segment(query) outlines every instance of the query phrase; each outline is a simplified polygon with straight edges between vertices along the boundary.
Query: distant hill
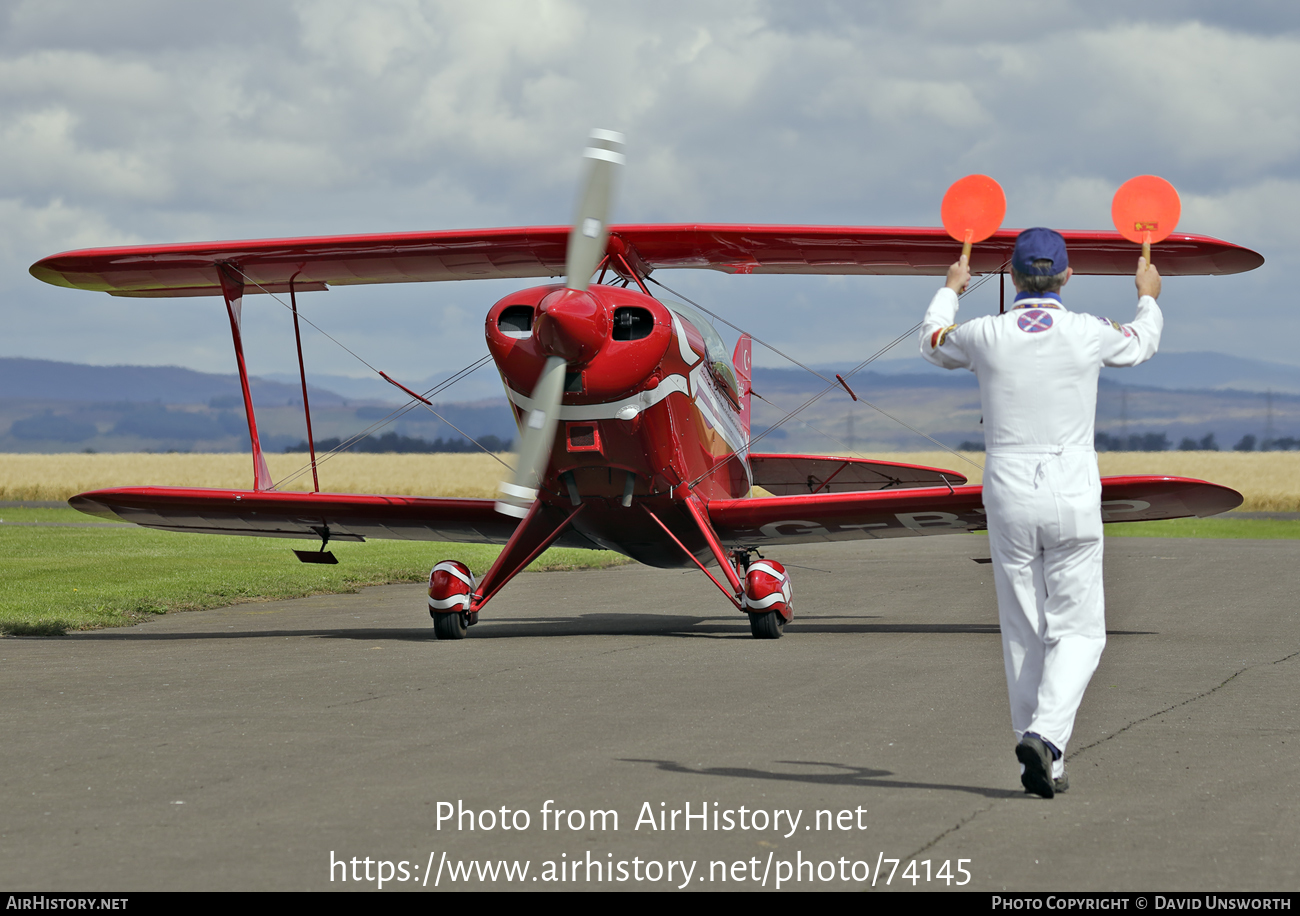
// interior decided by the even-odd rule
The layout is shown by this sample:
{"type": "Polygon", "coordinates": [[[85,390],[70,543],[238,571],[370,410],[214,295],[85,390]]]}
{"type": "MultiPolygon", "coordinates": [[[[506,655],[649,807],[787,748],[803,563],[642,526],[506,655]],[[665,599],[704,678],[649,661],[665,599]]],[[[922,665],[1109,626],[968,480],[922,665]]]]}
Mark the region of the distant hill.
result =
{"type": "Polygon", "coordinates": [[[1159,354],[1147,363],[1127,369],[1103,370],[1112,381],[1120,384],[1178,390],[1200,390],[1264,392],[1270,390],[1277,393],[1300,394],[1300,367],[1262,360],[1243,358],[1215,352],[1169,352],[1159,354]]]}
{"type": "MultiPolygon", "coordinates": [[[[237,376],[205,373],[178,367],[96,366],[20,358],[0,358],[0,452],[130,451],[239,451],[249,448],[242,396],[237,376]]],[[[359,405],[326,388],[308,385],[316,438],[347,438],[366,430],[432,443],[493,436],[504,443],[517,435],[512,413],[497,383],[493,398],[435,404],[444,421],[419,405],[395,416],[395,404],[378,405],[375,398],[363,398],[359,405]]],[[[263,448],[278,452],[306,440],[300,384],[252,377],[250,383],[263,448]]],[[[380,393],[391,399],[394,389],[380,381],[380,393]]]]}
{"type": "MultiPolygon", "coordinates": [[[[1300,367],[1291,365],[1212,352],[1162,352],[1146,363],[1136,367],[1103,370],[1102,377],[1120,385],[1178,390],[1202,390],[1264,392],[1271,390],[1278,393],[1300,394],[1300,367]]],[[[946,375],[947,371],[931,365],[918,355],[877,361],[870,364],[870,370],[883,375],[946,375]]],[[[853,365],[836,363],[822,369],[841,372],[853,365]]],[[[915,353],[915,345],[908,344],[909,350],[915,353]]],[[[970,375],[959,371],[950,374],[970,375]]]]}
{"type": "MultiPolygon", "coordinates": [[[[0,398],[88,402],[160,402],[170,404],[207,404],[227,407],[242,406],[242,396],[237,375],[211,374],[173,366],[98,366],[3,356],[0,360],[0,398]]],[[[250,387],[255,405],[301,404],[301,386],[250,376],[250,387]]],[[[313,405],[343,405],[346,399],[332,391],[308,385],[308,393],[313,405]]]]}
{"type": "MultiPolygon", "coordinates": [[[[917,388],[938,389],[978,389],[978,382],[973,373],[963,371],[951,372],[937,369],[934,373],[919,371],[915,373],[888,373],[865,370],[849,378],[849,386],[855,390],[860,387],[864,390],[888,390],[917,388]]],[[[801,368],[779,369],[756,367],[753,371],[754,390],[763,395],[765,389],[796,392],[814,392],[825,386],[825,382],[801,368]]],[[[843,372],[853,366],[814,367],[833,381],[835,372],[843,372]]]]}
{"type": "MultiPolygon", "coordinates": [[[[402,403],[406,398],[398,389],[376,376],[356,377],[308,372],[309,392],[315,385],[349,399],[402,403]]],[[[474,401],[503,397],[502,383],[494,365],[490,363],[459,381],[436,398],[453,397],[457,401],[474,401]]],[[[399,381],[416,391],[423,393],[450,377],[454,373],[440,373],[420,379],[397,376],[399,381]]],[[[299,385],[297,373],[265,373],[263,378],[295,386],[299,385]]]]}
{"type": "MultiPolygon", "coordinates": [[[[0,452],[123,451],[235,451],[248,448],[243,406],[236,377],[172,367],[96,366],[18,358],[0,358],[0,452]]],[[[1214,435],[1220,447],[1229,448],[1246,436],[1274,440],[1300,437],[1300,396],[1287,386],[1293,367],[1211,353],[1165,353],[1143,367],[1104,373],[1098,395],[1097,432],[1126,441],[1134,436],[1163,435],[1173,445],[1214,435]]],[[[950,446],[982,440],[980,398],[973,373],[933,368],[918,358],[880,362],[849,380],[859,403],[838,387],[763,439],[757,450],[834,454],[857,450],[886,451],[931,447],[903,422],[950,446]]],[[[504,442],[517,436],[513,415],[489,367],[474,380],[492,396],[478,399],[459,384],[447,392],[458,400],[434,404],[441,420],[421,404],[404,410],[384,382],[359,404],[326,387],[311,387],[313,426],[317,440],[349,437],[369,429],[376,438],[389,434],[427,443],[493,436],[504,442]]],[[[251,381],[264,448],[278,452],[306,441],[299,385],[262,378],[251,381]]],[[[825,382],[801,368],[755,368],[754,431],[757,435],[827,386],[825,382]]],[[[851,366],[819,366],[828,377],[851,366]]],[[[424,391],[437,380],[432,378],[410,383],[424,391]]]]}

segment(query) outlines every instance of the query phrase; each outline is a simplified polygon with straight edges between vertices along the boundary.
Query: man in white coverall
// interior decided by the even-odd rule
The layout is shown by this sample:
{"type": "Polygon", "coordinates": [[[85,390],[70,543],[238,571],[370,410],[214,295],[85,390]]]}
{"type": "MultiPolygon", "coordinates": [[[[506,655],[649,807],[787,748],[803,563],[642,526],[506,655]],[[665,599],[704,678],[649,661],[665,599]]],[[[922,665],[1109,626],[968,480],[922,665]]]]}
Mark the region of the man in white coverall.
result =
{"type": "Polygon", "coordinates": [[[1033,228],[1019,234],[1011,262],[1016,299],[1009,311],[955,325],[958,297],[972,276],[965,257],[949,268],[946,286],[933,296],[922,326],[919,349],[927,360],[946,369],[969,368],[979,378],[986,443],[983,497],[987,517],[1016,750],[1026,791],[1048,798],[1069,788],[1063,760],[1083,693],[1098,664],[1105,642],[1102,566],[1103,544],[1099,473],[1093,443],[1098,376],[1101,366],[1133,366],[1150,358],[1158,348],[1164,318],[1156,302],[1162,285],[1156,268],[1139,258],[1136,281],[1139,296],[1136,318],[1127,325],[1065,309],[1058,292],[1071,276],[1064,239],[1051,229],[1033,228]]]}

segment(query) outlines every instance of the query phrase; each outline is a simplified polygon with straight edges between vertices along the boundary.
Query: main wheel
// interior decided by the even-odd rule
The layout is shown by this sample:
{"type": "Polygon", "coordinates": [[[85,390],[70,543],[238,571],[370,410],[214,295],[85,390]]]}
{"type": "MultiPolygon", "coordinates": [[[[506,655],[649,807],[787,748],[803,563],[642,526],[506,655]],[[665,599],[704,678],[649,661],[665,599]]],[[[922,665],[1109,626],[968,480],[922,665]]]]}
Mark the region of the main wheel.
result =
{"type": "Polygon", "coordinates": [[[777,639],[782,636],[785,624],[785,617],[777,611],[759,612],[748,612],[752,636],[757,639],[777,639]]]}
{"type": "Polygon", "coordinates": [[[435,634],[439,640],[463,639],[466,635],[467,623],[463,612],[452,612],[448,613],[436,613],[432,615],[434,623],[435,634]]]}

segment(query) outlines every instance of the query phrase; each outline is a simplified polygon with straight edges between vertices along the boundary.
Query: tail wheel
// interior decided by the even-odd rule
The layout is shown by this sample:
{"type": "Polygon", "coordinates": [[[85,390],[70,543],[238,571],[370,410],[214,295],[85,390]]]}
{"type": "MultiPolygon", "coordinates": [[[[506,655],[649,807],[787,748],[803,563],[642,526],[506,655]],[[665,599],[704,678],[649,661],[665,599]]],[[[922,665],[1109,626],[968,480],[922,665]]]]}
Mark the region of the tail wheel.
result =
{"type": "Polygon", "coordinates": [[[457,640],[465,638],[467,630],[467,615],[462,612],[449,612],[432,614],[435,633],[439,640],[457,640]]]}
{"type": "Polygon", "coordinates": [[[786,622],[784,616],[779,612],[773,611],[758,613],[748,612],[752,636],[756,639],[778,639],[783,635],[784,627],[786,622]]]}

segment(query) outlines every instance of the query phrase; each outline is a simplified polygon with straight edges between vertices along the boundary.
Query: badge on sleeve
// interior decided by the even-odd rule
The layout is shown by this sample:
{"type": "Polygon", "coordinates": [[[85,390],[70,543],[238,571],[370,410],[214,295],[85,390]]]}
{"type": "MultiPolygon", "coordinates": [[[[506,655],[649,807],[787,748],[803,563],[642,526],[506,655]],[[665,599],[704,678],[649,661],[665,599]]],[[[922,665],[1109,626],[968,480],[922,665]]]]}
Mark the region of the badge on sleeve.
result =
{"type": "Polygon", "coordinates": [[[954,324],[936,331],[931,336],[930,344],[932,349],[936,349],[942,346],[946,340],[950,332],[957,328],[957,324],[954,324]]]}
{"type": "Polygon", "coordinates": [[[1049,312],[1038,309],[1030,309],[1017,318],[1018,328],[1028,333],[1038,333],[1050,329],[1053,324],[1053,318],[1049,312]]]}
{"type": "Polygon", "coordinates": [[[1102,323],[1111,327],[1116,331],[1121,333],[1126,337],[1132,337],[1134,333],[1130,327],[1126,325],[1121,325],[1112,319],[1104,318],[1098,318],[1102,323]]]}

